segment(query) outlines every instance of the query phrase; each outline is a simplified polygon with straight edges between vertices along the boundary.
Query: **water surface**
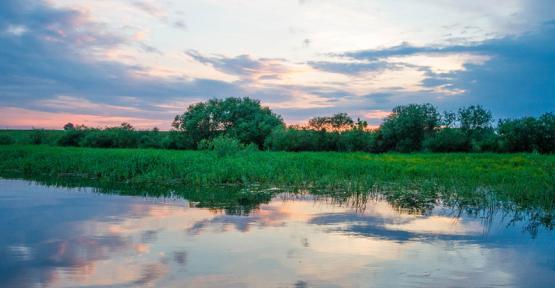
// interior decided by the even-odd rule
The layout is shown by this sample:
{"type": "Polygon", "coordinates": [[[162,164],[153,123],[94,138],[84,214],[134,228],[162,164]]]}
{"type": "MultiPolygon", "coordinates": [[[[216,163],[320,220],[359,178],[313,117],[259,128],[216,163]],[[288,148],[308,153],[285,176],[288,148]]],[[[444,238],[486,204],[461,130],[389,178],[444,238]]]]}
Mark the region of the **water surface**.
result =
{"type": "Polygon", "coordinates": [[[49,187],[23,180],[0,180],[0,287],[124,287],[135,286],[160,287],[551,287],[555,281],[555,234],[545,226],[531,228],[530,217],[509,211],[487,210],[469,213],[438,205],[424,213],[409,213],[401,211],[380,198],[350,198],[345,201],[307,194],[280,193],[252,205],[237,199],[238,206],[218,205],[216,200],[207,203],[175,197],[143,197],[96,193],[92,188],[69,188],[49,187]]]}

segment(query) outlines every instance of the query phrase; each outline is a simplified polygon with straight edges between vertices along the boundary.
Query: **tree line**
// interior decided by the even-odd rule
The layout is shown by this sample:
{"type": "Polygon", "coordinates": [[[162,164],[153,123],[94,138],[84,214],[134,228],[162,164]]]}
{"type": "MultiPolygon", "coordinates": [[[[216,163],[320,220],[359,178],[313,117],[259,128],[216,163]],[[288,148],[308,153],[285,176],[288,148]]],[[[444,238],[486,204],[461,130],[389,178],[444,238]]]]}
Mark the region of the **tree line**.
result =
{"type": "MultiPolygon", "coordinates": [[[[526,117],[515,119],[501,119],[495,125],[492,113],[481,106],[475,105],[460,108],[456,111],[448,111],[441,113],[432,104],[415,104],[396,106],[377,129],[369,129],[366,121],[352,119],[347,113],[340,113],[330,116],[312,118],[304,125],[286,126],[281,116],[261,105],[259,101],[248,98],[211,99],[192,105],[181,115],[177,115],[173,121],[171,132],[162,132],[157,129],[147,130],[138,130],[126,122],[116,127],[109,127],[102,129],[69,123],[64,126],[65,132],[57,139],[56,144],[61,146],[137,148],[194,149],[222,150],[237,149],[254,149],[278,151],[361,151],[379,153],[391,151],[404,152],[426,151],[435,152],[528,152],[551,153],[555,152],[555,114],[546,113],[538,117],[526,117]]],[[[33,143],[40,144],[40,131],[33,133],[33,143]]]]}

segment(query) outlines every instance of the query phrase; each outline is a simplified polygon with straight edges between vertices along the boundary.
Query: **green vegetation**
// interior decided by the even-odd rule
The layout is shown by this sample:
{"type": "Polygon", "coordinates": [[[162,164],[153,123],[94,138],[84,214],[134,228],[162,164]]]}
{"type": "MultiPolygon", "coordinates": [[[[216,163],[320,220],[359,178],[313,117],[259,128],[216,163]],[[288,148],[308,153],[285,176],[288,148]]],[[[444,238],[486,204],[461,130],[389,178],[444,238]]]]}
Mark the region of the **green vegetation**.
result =
{"type": "Polygon", "coordinates": [[[555,114],[547,113],[537,118],[503,119],[494,127],[492,113],[479,106],[464,107],[454,112],[439,113],[431,104],[397,106],[377,130],[369,130],[366,121],[355,121],[345,113],[311,118],[305,126],[286,127],[280,117],[250,98],[230,98],[191,105],[184,114],[175,117],[172,131],[138,130],[126,122],[116,127],[93,128],[67,123],[62,131],[35,129],[27,131],[0,130],[0,176],[36,179],[48,183],[77,182],[111,191],[116,188],[121,193],[153,193],[157,195],[178,194],[207,207],[224,210],[236,214],[248,213],[260,203],[269,201],[276,192],[309,192],[315,195],[331,196],[338,201],[368,197],[383,197],[396,207],[420,213],[440,204],[467,211],[496,208],[525,212],[531,220],[531,232],[539,226],[555,227],[555,155],[548,155],[555,152],[555,114]],[[497,152],[538,152],[525,154],[503,154],[497,152]],[[413,153],[398,154],[391,151],[413,153]],[[439,153],[414,153],[419,151],[439,153]]]}
{"type": "Polygon", "coordinates": [[[552,207],[555,200],[555,156],[528,154],[386,154],[346,153],[313,153],[262,152],[243,149],[236,153],[221,153],[217,151],[173,151],[149,149],[99,149],[38,146],[9,145],[0,147],[0,176],[23,176],[60,177],[75,176],[86,179],[93,179],[98,183],[123,183],[143,187],[207,186],[224,184],[255,185],[320,189],[328,191],[365,192],[375,189],[385,192],[390,191],[390,198],[400,191],[419,191],[410,197],[421,199],[437,199],[441,193],[444,199],[466,195],[466,200],[484,196],[485,191],[493,191],[496,198],[510,200],[521,205],[531,204],[552,207]]]}
{"type": "Polygon", "coordinates": [[[259,101],[246,98],[228,98],[224,100],[215,99],[191,105],[185,113],[176,117],[172,125],[176,130],[181,132],[182,136],[185,141],[181,146],[184,148],[196,148],[198,144],[201,140],[210,140],[223,135],[234,138],[245,144],[254,144],[261,148],[263,147],[264,141],[274,128],[284,125],[280,116],[273,114],[269,108],[261,106],[259,101]]]}
{"type": "Polygon", "coordinates": [[[518,119],[502,119],[494,127],[492,113],[479,106],[464,107],[455,112],[445,112],[441,115],[432,104],[413,104],[395,107],[392,112],[378,129],[370,130],[367,123],[359,119],[355,121],[344,113],[315,117],[308,121],[307,125],[286,127],[280,116],[261,106],[259,101],[246,98],[230,98],[222,100],[212,100],[191,105],[184,114],[176,116],[172,124],[173,129],[167,133],[156,130],[138,130],[126,122],[117,127],[93,128],[67,123],[62,131],[47,131],[39,129],[28,131],[0,131],[0,144],[12,143],[107,148],[151,148],[193,150],[215,148],[209,145],[217,138],[232,146],[229,150],[240,150],[246,147],[275,151],[313,151],[362,152],[381,153],[390,151],[403,152],[535,152],[548,154],[555,152],[555,114],[546,113],[537,118],[529,117],[518,119]]]}

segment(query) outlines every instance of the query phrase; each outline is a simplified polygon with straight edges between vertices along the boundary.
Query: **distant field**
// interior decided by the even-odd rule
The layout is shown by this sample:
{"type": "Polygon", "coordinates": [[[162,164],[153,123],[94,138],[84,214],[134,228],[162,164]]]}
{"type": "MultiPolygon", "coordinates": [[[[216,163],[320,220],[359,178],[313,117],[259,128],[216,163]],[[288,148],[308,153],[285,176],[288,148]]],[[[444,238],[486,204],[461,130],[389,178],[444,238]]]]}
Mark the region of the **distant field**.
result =
{"type": "Polygon", "coordinates": [[[28,177],[75,177],[93,180],[98,183],[123,183],[140,186],[159,186],[192,185],[199,186],[228,184],[243,185],[257,184],[274,186],[318,188],[343,191],[389,189],[400,197],[408,195],[418,201],[439,196],[457,197],[461,195],[472,195],[482,197],[483,189],[495,191],[496,197],[510,199],[522,206],[532,202],[551,206],[555,201],[555,156],[532,154],[425,154],[384,154],[317,152],[265,152],[243,151],[235,155],[219,157],[211,151],[180,151],[145,149],[104,149],[52,147],[45,145],[0,145],[0,175],[7,177],[21,176],[28,177]]]}

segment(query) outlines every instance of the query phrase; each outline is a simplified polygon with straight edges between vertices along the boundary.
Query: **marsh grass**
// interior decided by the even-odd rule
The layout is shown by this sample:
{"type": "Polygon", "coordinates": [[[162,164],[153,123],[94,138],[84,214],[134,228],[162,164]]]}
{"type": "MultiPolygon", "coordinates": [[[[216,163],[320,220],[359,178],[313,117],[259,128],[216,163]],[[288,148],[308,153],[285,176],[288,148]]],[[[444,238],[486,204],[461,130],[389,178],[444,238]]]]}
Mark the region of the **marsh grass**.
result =
{"type": "Polygon", "coordinates": [[[424,154],[378,154],[322,152],[306,152],[300,153],[247,151],[222,157],[214,151],[174,151],[150,149],[105,149],[40,146],[6,145],[0,147],[0,176],[17,175],[32,177],[48,177],[53,178],[70,177],[94,180],[98,183],[121,183],[140,187],[155,186],[159,187],[233,185],[243,186],[262,185],[268,187],[298,187],[321,191],[342,193],[367,192],[373,189],[385,191],[391,201],[403,203],[426,203],[441,196],[444,201],[478,201],[492,191],[497,199],[509,200],[522,205],[538,205],[546,207],[553,207],[555,196],[555,156],[531,154],[424,154]]]}

